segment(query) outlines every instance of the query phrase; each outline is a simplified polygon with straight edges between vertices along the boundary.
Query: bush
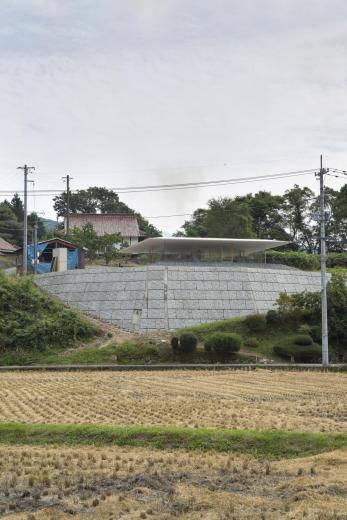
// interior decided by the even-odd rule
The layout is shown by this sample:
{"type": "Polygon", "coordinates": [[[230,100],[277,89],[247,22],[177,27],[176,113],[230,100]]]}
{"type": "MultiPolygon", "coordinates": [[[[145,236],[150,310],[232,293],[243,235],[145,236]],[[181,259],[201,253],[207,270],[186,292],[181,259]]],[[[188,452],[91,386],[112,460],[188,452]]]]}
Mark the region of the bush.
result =
{"type": "Polygon", "coordinates": [[[300,334],[302,335],[297,335],[293,337],[293,340],[294,344],[301,346],[308,346],[312,344],[313,342],[312,337],[308,335],[300,334]]]}
{"type": "Polygon", "coordinates": [[[311,326],[305,323],[298,327],[298,333],[306,335],[311,335],[312,328],[311,327],[311,326]]]}
{"type": "Polygon", "coordinates": [[[261,314],[253,314],[255,315],[250,315],[246,316],[245,320],[245,324],[250,331],[253,332],[264,332],[266,329],[266,325],[267,325],[265,316],[261,314]]]}
{"type": "MultiPolygon", "coordinates": [[[[341,275],[333,275],[327,286],[328,308],[329,337],[339,355],[343,356],[347,351],[347,322],[346,318],[347,312],[347,287],[346,278],[341,275]]],[[[305,292],[289,295],[284,298],[283,293],[277,301],[279,314],[281,315],[284,322],[292,321],[295,319],[302,322],[306,322],[315,326],[319,327],[321,319],[321,296],[319,292],[305,292]]],[[[313,334],[316,341],[320,340],[319,333],[319,328],[314,328],[313,334]]]]}
{"type": "Polygon", "coordinates": [[[347,253],[329,253],[327,256],[327,267],[331,268],[338,267],[347,268],[347,253]]]}
{"type": "Polygon", "coordinates": [[[322,334],[322,329],[320,325],[313,325],[312,327],[311,325],[311,330],[310,334],[314,342],[318,342],[319,343],[321,342],[322,334]]]}
{"type": "Polygon", "coordinates": [[[267,325],[272,326],[279,326],[282,322],[282,317],[280,313],[278,311],[274,310],[269,310],[266,315],[266,321],[267,325]]]}
{"type": "Polygon", "coordinates": [[[205,349],[208,353],[212,351],[218,354],[230,354],[239,351],[242,345],[242,340],[241,336],[235,333],[229,333],[217,332],[208,336],[205,343],[205,349]]]}
{"type": "Polygon", "coordinates": [[[178,351],[179,349],[179,337],[175,336],[174,335],[171,339],[171,346],[173,350],[174,351],[178,351]]]}
{"type": "Polygon", "coordinates": [[[258,341],[256,337],[250,337],[245,340],[245,344],[247,347],[254,348],[258,348],[260,346],[260,342],[258,341]]]}
{"type": "Polygon", "coordinates": [[[309,336],[310,343],[305,345],[301,345],[296,343],[297,340],[301,338],[307,338],[307,336],[289,336],[278,343],[273,349],[274,353],[285,358],[289,358],[289,359],[293,357],[295,361],[307,361],[305,362],[314,361],[318,361],[321,356],[321,348],[318,344],[314,343],[309,336]]]}
{"type": "Polygon", "coordinates": [[[156,346],[143,344],[139,343],[135,343],[130,341],[125,341],[125,342],[114,345],[114,354],[116,355],[118,363],[124,364],[138,362],[142,363],[146,363],[152,361],[156,361],[160,359],[160,349],[156,346]]]}
{"type": "Polygon", "coordinates": [[[197,346],[198,340],[196,336],[194,334],[190,333],[184,333],[180,336],[179,341],[179,350],[182,352],[187,353],[191,353],[195,351],[197,346]]]}
{"type": "Polygon", "coordinates": [[[320,264],[320,260],[318,255],[310,254],[302,252],[290,252],[268,251],[266,254],[267,261],[270,263],[281,264],[296,268],[303,270],[319,270],[320,264]]]}
{"type": "Polygon", "coordinates": [[[278,345],[273,348],[274,353],[280,356],[287,358],[294,358],[295,362],[306,361],[312,361],[310,362],[318,361],[321,355],[321,349],[319,345],[315,343],[311,343],[313,344],[305,347],[293,344],[289,346],[284,346],[278,345]]]}
{"type": "Polygon", "coordinates": [[[48,347],[58,347],[71,345],[77,341],[90,338],[98,333],[99,329],[76,312],[66,308],[63,304],[40,291],[33,283],[30,277],[17,278],[0,276],[0,349],[4,351],[21,349],[22,350],[43,350],[48,347]]]}

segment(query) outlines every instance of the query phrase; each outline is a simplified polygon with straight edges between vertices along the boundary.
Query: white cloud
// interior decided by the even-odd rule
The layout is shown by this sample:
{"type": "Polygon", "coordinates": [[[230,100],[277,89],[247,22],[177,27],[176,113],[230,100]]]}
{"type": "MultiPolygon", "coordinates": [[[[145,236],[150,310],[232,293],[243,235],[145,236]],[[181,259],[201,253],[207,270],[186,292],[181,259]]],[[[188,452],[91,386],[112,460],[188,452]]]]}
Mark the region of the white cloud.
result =
{"type": "MultiPolygon", "coordinates": [[[[28,162],[37,165],[37,187],[60,187],[60,177],[69,171],[74,178],[73,184],[80,187],[96,184],[111,186],[229,177],[266,171],[284,171],[317,165],[319,152],[328,153],[330,164],[347,167],[346,140],[346,55],[347,5],[340,0],[307,2],[268,1],[252,2],[193,0],[63,1],[18,0],[6,4],[0,27],[0,79],[2,136],[0,154],[0,181],[10,189],[20,187],[20,177],[14,173],[9,181],[8,173],[21,163],[28,162]]],[[[214,195],[241,193],[266,187],[279,192],[293,184],[293,179],[269,184],[244,185],[208,190],[124,196],[126,201],[147,215],[190,212],[214,195]]],[[[172,231],[178,227],[182,218],[164,220],[163,227],[172,231]]],[[[50,202],[40,198],[40,202],[48,211],[50,202]]],[[[314,188],[315,179],[304,178],[314,188]]]]}

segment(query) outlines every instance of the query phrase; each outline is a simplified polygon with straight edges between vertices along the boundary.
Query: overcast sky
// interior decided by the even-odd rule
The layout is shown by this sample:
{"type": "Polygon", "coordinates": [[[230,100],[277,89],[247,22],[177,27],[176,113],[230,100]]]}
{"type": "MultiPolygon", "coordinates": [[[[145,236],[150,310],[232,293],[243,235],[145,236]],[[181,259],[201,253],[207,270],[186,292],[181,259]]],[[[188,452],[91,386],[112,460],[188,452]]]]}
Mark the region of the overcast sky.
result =
{"type": "MultiPolygon", "coordinates": [[[[322,152],[327,166],[347,169],[347,2],[342,0],[155,0],[0,0],[0,189],[22,189],[22,177],[15,167],[25,163],[36,166],[36,189],[63,189],[61,177],[69,173],[73,176],[72,188],[80,188],[95,185],[111,187],[220,179],[317,167],[322,152]]],[[[286,179],[233,186],[153,193],[122,195],[122,200],[146,216],[190,213],[212,197],[241,194],[265,188],[279,194],[294,184],[295,180],[286,179]]],[[[29,208],[45,212],[47,217],[54,217],[50,197],[30,197],[29,208]]],[[[185,218],[149,219],[166,233],[176,231],[185,218]]],[[[296,181],[316,188],[317,182],[311,174],[296,181]]],[[[343,180],[328,177],[329,184],[337,189],[343,180]]]]}

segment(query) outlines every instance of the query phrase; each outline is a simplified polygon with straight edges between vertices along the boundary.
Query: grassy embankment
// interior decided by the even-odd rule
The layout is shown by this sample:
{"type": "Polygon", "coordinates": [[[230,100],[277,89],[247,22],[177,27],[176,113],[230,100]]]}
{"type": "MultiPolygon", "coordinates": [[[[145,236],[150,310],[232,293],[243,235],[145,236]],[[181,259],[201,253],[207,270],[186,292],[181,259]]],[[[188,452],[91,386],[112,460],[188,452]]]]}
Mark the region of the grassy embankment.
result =
{"type": "Polygon", "coordinates": [[[193,354],[174,354],[169,344],[160,342],[154,344],[145,338],[125,341],[117,341],[117,337],[102,331],[87,318],[76,312],[66,308],[62,303],[45,294],[35,286],[30,278],[12,278],[0,276],[0,365],[58,364],[138,364],[211,362],[204,351],[203,342],[211,332],[236,332],[242,336],[244,344],[239,353],[230,358],[230,362],[257,362],[263,357],[277,361],[284,361],[273,353],[273,346],[288,335],[296,332],[297,325],[289,324],[279,327],[268,325],[262,330],[256,331],[249,330],[243,317],[239,317],[190,327],[176,332],[193,332],[199,339],[198,350],[193,354]],[[248,338],[256,339],[256,348],[247,342],[248,338]],[[98,334],[104,336],[95,341],[98,334]]]}
{"type": "MultiPolygon", "coordinates": [[[[34,285],[30,277],[24,278],[5,277],[0,275],[0,364],[5,366],[35,364],[134,364],[182,362],[208,362],[203,347],[203,339],[210,332],[220,330],[237,332],[245,338],[255,335],[245,328],[243,318],[235,318],[190,328],[201,340],[197,352],[192,355],[185,354],[175,355],[167,343],[152,344],[147,340],[119,341],[109,333],[94,341],[103,332],[86,317],[65,307],[62,303],[44,293],[34,285]]],[[[256,336],[260,346],[256,349],[245,348],[230,361],[247,361],[256,360],[256,354],[272,356],[272,347],[283,331],[268,330],[256,336]]]]}
{"type": "Polygon", "coordinates": [[[249,454],[258,458],[281,459],[312,455],[345,447],[347,446],[347,434],[343,434],[273,431],[206,429],[199,429],[167,427],[138,427],[86,425],[36,424],[0,423],[0,440],[1,444],[30,445],[79,445],[108,446],[112,445],[125,446],[148,447],[162,449],[178,449],[206,451],[231,452],[249,454]]]}
{"type": "Polygon", "coordinates": [[[5,276],[0,273],[0,363],[5,364],[16,364],[22,362],[31,357],[36,358],[44,357],[45,353],[56,350],[60,350],[90,342],[101,333],[100,328],[77,312],[67,308],[62,303],[39,290],[33,283],[31,277],[24,277],[20,278],[5,276]]]}
{"type": "Polygon", "coordinates": [[[273,327],[268,327],[263,331],[255,333],[249,331],[242,317],[229,319],[195,326],[177,331],[178,334],[185,332],[192,332],[200,339],[196,353],[190,354],[174,354],[169,343],[149,344],[146,339],[135,341],[123,341],[118,343],[110,337],[105,338],[105,343],[94,346],[86,344],[83,348],[73,348],[80,347],[80,342],[71,343],[67,345],[62,344],[48,345],[41,349],[17,349],[13,351],[6,351],[0,354],[0,361],[1,365],[28,364],[126,364],[193,363],[191,362],[202,363],[211,362],[204,350],[203,341],[210,333],[219,331],[228,332],[236,332],[241,335],[245,343],[240,352],[230,358],[230,362],[255,362],[265,357],[277,361],[284,361],[279,357],[273,354],[273,346],[280,340],[296,330],[286,329],[277,329],[273,327]],[[247,339],[251,337],[256,337],[258,344],[257,348],[247,346],[247,339]]]}

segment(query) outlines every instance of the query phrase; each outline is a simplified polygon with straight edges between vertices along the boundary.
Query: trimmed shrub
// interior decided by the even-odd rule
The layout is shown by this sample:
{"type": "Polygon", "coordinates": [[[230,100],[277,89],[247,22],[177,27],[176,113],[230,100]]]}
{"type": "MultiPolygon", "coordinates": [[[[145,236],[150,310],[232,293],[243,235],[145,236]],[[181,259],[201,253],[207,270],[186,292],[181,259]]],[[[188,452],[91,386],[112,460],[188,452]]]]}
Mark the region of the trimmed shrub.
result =
{"type": "Polygon", "coordinates": [[[171,346],[173,350],[174,351],[178,351],[179,349],[179,337],[175,336],[174,335],[171,339],[171,346]]]}
{"type": "Polygon", "coordinates": [[[313,342],[311,336],[302,334],[303,335],[297,335],[293,337],[293,340],[294,344],[301,346],[308,346],[312,344],[313,342]]]}
{"type": "Polygon", "coordinates": [[[320,325],[314,325],[311,327],[311,331],[310,334],[314,342],[320,343],[321,342],[322,334],[322,329],[320,325]]]}
{"type": "Polygon", "coordinates": [[[258,348],[260,346],[260,342],[258,341],[256,337],[250,337],[245,340],[245,344],[247,347],[254,348],[258,348]]]}
{"type": "Polygon", "coordinates": [[[194,352],[196,349],[198,341],[197,337],[194,334],[190,333],[184,333],[180,336],[179,341],[179,349],[181,352],[190,353],[194,352]]]}
{"type": "Polygon", "coordinates": [[[245,323],[248,329],[252,332],[264,332],[266,329],[266,325],[267,325],[265,316],[261,314],[253,314],[255,315],[250,315],[246,316],[245,321],[245,323]]]}
{"type": "Polygon", "coordinates": [[[296,362],[301,361],[311,362],[314,361],[318,361],[321,356],[321,347],[317,344],[312,342],[312,338],[309,337],[310,344],[302,345],[296,343],[297,340],[301,341],[302,338],[307,338],[307,336],[289,336],[279,342],[273,349],[274,353],[282,357],[291,359],[293,357],[296,362]]]}
{"type": "Polygon", "coordinates": [[[229,333],[217,332],[208,336],[208,337],[205,343],[205,348],[208,353],[212,351],[218,354],[230,354],[239,351],[242,345],[242,340],[241,336],[235,333],[229,333]]]}
{"type": "Polygon", "coordinates": [[[317,343],[313,343],[308,346],[301,346],[293,344],[292,345],[284,346],[278,345],[273,348],[274,353],[280,356],[287,358],[291,358],[293,357],[295,361],[318,361],[321,356],[321,348],[317,343]]]}

